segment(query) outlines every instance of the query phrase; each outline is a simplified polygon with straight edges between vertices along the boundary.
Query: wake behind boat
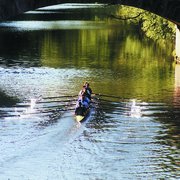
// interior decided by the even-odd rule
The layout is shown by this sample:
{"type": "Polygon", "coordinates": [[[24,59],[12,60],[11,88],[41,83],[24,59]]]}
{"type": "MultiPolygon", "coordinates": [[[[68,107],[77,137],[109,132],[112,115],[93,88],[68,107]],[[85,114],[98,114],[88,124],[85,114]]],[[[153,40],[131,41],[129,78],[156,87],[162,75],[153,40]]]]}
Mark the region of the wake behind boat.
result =
{"type": "Polygon", "coordinates": [[[75,113],[75,118],[77,122],[81,122],[85,120],[87,117],[89,113],[90,109],[91,97],[92,91],[90,87],[89,88],[89,83],[86,82],[83,87],[81,91],[79,92],[78,99],[76,104],[75,113]]]}

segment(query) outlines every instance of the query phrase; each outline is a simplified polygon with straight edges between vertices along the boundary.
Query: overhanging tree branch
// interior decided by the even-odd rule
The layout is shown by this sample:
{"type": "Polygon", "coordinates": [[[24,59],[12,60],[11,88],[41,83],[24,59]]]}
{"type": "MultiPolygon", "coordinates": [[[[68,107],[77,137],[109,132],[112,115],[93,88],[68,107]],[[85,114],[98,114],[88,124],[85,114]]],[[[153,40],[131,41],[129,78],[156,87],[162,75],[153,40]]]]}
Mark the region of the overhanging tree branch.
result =
{"type": "Polygon", "coordinates": [[[129,20],[138,18],[139,16],[143,14],[144,13],[139,13],[139,14],[133,17],[124,17],[118,16],[111,14],[110,17],[115,19],[122,20],[129,20]]]}

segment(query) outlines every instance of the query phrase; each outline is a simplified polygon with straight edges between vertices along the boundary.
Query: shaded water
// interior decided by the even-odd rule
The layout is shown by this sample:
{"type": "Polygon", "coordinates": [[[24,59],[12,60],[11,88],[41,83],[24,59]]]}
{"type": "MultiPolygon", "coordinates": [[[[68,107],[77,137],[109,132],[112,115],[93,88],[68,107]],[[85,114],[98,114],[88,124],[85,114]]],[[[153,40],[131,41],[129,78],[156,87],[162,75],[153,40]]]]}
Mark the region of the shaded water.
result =
{"type": "Polygon", "coordinates": [[[108,15],[115,11],[116,7],[73,5],[68,4],[29,12],[15,20],[0,23],[0,155],[0,179],[43,179],[134,179],[180,179],[179,138],[179,122],[180,115],[179,111],[180,105],[179,95],[180,89],[179,76],[179,66],[173,64],[171,54],[173,48],[161,46],[144,37],[139,31],[137,26],[109,19],[108,15]],[[101,95],[96,96],[90,115],[85,123],[78,127],[74,121],[73,113],[76,97],[84,81],[89,81],[94,92],[101,95]],[[116,97],[107,97],[103,95],[113,95],[116,97]],[[47,97],[57,97],[51,99],[47,97]]]}

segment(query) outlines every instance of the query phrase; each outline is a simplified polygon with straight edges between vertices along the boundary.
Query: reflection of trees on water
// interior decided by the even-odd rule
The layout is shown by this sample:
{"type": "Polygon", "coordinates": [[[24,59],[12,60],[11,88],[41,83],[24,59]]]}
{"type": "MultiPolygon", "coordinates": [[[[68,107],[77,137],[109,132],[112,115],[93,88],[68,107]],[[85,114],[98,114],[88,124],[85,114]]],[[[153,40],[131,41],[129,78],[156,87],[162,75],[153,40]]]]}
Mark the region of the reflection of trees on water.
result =
{"type": "Polygon", "coordinates": [[[117,24],[110,23],[110,24],[103,22],[89,24],[85,21],[83,26],[90,26],[85,29],[80,29],[68,30],[66,31],[62,30],[44,33],[42,40],[41,49],[41,59],[43,65],[58,66],[68,65],[72,66],[87,67],[94,67],[105,68],[114,67],[118,68],[120,66],[121,62],[118,65],[117,59],[123,60],[124,59],[126,60],[132,58],[144,58],[145,63],[147,63],[147,56],[152,58],[157,56],[164,56],[164,54],[171,54],[171,50],[169,48],[169,53],[165,52],[161,47],[157,52],[158,45],[151,42],[144,38],[139,36],[136,26],[125,24],[117,24]]]}

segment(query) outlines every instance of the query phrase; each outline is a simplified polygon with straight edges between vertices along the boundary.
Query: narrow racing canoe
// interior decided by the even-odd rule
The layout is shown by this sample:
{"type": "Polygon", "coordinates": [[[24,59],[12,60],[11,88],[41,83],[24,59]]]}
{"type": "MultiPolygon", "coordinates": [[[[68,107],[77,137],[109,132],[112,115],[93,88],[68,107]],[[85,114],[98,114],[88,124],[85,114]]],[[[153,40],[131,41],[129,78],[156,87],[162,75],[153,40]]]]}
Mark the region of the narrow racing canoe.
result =
{"type": "Polygon", "coordinates": [[[77,122],[81,122],[85,121],[89,114],[90,108],[89,108],[85,111],[87,112],[83,115],[75,115],[75,118],[77,122]]]}
{"type": "Polygon", "coordinates": [[[90,87],[89,89],[89,83],[86,82],[85,84],[87,84],[83,86],[83,88],[79,93],[78,99],[76,105],[75,114],[75,118],[77,122],[81,122],[85,120],[89,113],[90,106],[91,102],[91,97],[92,91],[90,87]]]}

